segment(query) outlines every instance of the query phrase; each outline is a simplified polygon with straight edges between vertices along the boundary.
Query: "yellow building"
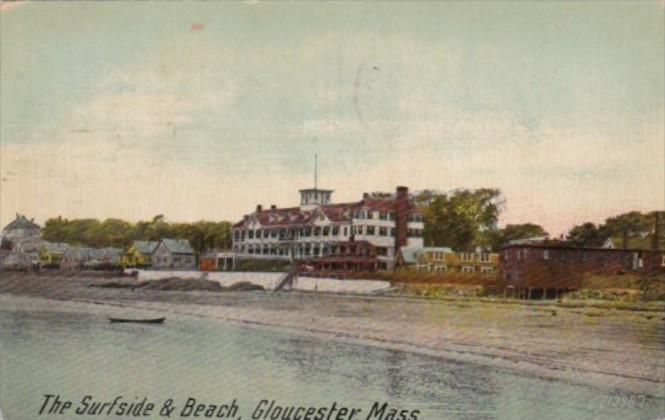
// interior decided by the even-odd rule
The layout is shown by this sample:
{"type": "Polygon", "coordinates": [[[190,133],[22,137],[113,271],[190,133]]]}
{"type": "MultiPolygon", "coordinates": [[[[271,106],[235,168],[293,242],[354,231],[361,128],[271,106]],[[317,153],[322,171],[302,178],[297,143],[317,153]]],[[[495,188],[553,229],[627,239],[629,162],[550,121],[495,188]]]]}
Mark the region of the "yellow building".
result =
{"type": "Polygon", "coordinates": [[[152,256],[160,242],[157,241],[133,241],[132,245],[125,252],[122,257],[122,265],[126,268],[146,268],[152,266],[152,256]]]}
{"type": "Polygon", "coordinates": [[[447,247],[424,247],[422,248],[404,248],[400,249],[398,257],[398,262],[403,269],[429,272],[456,273],[494,273],[498,271],[499,254],[495,253],[481,252],[456,252],[447,247]]]}

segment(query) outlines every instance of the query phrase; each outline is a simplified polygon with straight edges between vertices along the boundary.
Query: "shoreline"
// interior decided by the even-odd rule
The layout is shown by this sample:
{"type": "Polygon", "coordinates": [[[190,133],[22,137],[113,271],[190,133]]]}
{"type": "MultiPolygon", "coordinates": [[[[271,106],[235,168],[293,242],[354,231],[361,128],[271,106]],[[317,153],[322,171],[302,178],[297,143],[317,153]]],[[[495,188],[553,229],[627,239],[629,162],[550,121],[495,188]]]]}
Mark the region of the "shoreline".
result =
{"type": "Polygon", "coordinates": [[[550,315],[551,307],[458,300],[446,301],[392,297],[347,296],[343,295],[327,296],[313,293],[195,292],[131,292],[115,290],[91,291],[90,280],[73,279],[69,285],[76,291],[53,295],[27,284],[30,293],[12,287],[0,281],[0,304],[7,299],[31,299],[33,303],[40,301],[59,308],[83,305],[82,310],[95,311],[93,304],[111,311],[130,308],[135,311],[205,318],[274,332],[407,352],[458,362],[479,364],[494,369],[627,393],[638,393],[661,399],[665,399],[665,349],[662,343],[663,329],[662,315],[649,320],[640,312],[616,311],[599,316],[586,308],[556,308],[557,316],[550,315]],[[515,322],[515,333],[511,334],[511,326],[504,321],[515,322]]]}

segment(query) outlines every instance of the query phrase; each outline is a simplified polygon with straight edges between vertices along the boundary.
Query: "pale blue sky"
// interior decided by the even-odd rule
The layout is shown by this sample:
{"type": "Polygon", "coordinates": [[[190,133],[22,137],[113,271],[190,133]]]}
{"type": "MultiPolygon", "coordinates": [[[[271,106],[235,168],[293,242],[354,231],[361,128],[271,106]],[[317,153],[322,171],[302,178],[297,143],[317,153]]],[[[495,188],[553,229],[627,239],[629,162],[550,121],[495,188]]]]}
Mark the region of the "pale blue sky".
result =
{"type": "Polygon", "coordinates": [[[395,2],[239,3],[209,2],[35,2],[2,10],[0,64],[1,220],[4,225],[18,210],[42,220],[50,216],[148,218],[163,212],[170,220],[238,219],[258,203],[289,205],[297,203],[297,188],[310,186],[313,153],[320,155],[322,185],[336,190],[335,201],[354,200],[364,191],[391,190],[398,184],[421,188],[495,187],[503,189],[508,202],[502,222],[537,222],[557,234],[579,221],[598,221],[620,210],[665,208],[665,95],[664,8],[662,2],[395,2]]]}

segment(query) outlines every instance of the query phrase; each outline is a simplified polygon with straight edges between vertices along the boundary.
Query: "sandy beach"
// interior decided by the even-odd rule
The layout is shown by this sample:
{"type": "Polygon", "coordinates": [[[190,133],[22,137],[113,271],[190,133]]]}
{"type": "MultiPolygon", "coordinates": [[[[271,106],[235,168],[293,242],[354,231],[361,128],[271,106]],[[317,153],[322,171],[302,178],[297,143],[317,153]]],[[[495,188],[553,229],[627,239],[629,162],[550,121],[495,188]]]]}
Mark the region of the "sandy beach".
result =
{"type": "Polygon", "coordinates": [[[397,349],[454,360],[476,362],[493,369],[515,370],[523,374],[587,384],[665,399],[665,312],[658,311],[601,310],[597,308],[560,307],[551,302],[529,304],[464,300],[437,300],[305,293],[239,292],[183,292],[100,288],[90,286],[108,282],[108,278],[76,276],[9,274],[0,275],[0,304],[8,305],[10,300],[32,310],[52,308],[87,311],[101,304],[127,313],[149,311],[167,315],[196,316],[243,324],[255,328],[267,328],[288,333],[397,349]]]}

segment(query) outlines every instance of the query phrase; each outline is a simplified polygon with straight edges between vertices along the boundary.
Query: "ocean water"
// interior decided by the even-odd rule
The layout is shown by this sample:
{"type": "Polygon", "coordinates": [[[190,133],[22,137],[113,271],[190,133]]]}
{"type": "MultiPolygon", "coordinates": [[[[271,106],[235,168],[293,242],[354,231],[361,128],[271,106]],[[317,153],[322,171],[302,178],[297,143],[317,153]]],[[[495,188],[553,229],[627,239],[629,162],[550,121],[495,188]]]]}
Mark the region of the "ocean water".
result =
{"type": "Polygon", "coordinates": [[[484,366],[316,338],[306,338],[212,320],[181,316],[170,316],[164,325],[110,324],[103,309],[94,313],[0,309],[0,407],[6,420],[54,419],[202,418],[211,405],[219,406],[236,401],[237,412],[230,418],[272,420],[282,419],[275,407],[302,407],[328,410],[335,403],[337,410],[328,419],[348,420],[351,409],[358,410],[352,419],[411,420],[474,419],[652,419],[665,417],[665,399],[639,396],[493,369],[484,366]],[[95,402],[112,401],[121,396],[119,402],[136,403],[144,399],[156,406],[147,416],[135,417],[131,415],[76,413],[95,402]],[[58,395],[61,401],[71,401],[72,405],[61,414],[46,412],[54,406],[45,403],[46,395],[58,395]],[[196,416],[183,410],[190,398],[207,407],[196,416]],[[165,401],[170,399],[174,408],[169,415],[160,411],[165,401]],[[388,404],[383,412],[370,413],[375,404],[388,404]],[[258,409],[269,405],[273,401],[273,410],[267,413],[258,409]],[[348,409],[344,416],[337,417],[342,406],[348,409]],[[81,400],[88,395],[87,406],[81,400]]]}

